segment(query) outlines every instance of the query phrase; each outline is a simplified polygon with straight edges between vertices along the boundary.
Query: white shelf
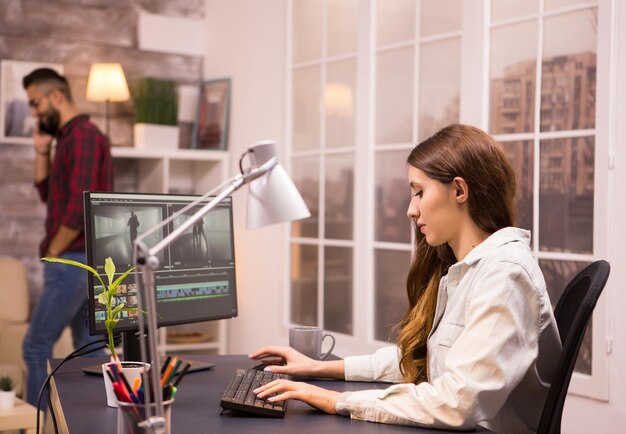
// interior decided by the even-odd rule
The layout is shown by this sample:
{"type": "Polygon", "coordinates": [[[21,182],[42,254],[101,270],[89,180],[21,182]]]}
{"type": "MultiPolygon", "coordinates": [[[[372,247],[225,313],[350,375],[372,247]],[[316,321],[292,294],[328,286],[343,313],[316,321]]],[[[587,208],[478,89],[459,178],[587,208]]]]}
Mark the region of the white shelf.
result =
{"type": "Polygon", "coordinates": [[[157,149],[142,149],[131,147],[119,147],[111,147],[111,153],[114,158],[149,159],[166,159],[186,161],[210,161],[226,163],[229,159],[229,155],[227,151],[208,150],[186,149],[163,150],[157,149]]]}

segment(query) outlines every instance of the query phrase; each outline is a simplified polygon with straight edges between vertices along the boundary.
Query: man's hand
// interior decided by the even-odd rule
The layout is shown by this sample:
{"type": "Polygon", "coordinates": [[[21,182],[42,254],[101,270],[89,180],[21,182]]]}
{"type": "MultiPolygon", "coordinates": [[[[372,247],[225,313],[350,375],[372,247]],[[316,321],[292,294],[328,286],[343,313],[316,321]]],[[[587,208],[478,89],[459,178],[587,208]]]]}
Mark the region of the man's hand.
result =
{"type": "Polygon", "coordinates": [[[51,149],[51,145],[53,141],[53,137],[47,134],[40,132],[40,130],[36,129],[33,134],[34,142],[35,146],[35,150],[38,155],[46,156],[50,155],[51,149]]]}

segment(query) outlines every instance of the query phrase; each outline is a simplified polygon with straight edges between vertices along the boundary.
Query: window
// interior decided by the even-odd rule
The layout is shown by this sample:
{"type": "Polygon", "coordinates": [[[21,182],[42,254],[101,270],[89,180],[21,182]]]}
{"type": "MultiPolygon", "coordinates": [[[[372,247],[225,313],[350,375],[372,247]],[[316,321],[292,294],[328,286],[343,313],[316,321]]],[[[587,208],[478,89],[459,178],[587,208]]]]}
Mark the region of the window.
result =
{"type": "MultiPolygon", "coordinates": [[[[557,1],[515,3],[519,8],[510,7],[503,11],[501,2],[492,2],[490,29],[490,68],[489,81],[490,103],[489,130],[506,148],[520,181],[519,206],[522,226],[532,230],[534,252],[544,273],[551,300],[555,306],[568,281],[583,267],[595,259],[601,246],[593,241],[598,226],[594,220],[596,133],[596,84],[598,8],[595,2],[557,1]],[[510,115],[511,109],[504,97],[502,83],[521,79],[531,85],[525,89],[528,95],[519,95],[521,104],[515,107],[520,116],[513,121],[510,115]],[[580,69],[593,72],[586,75],[580,73],[580,69]]],[[[587,331],[575,370],[581,378],[594,376],[593,350],[603,349],[593,343],[593,323],[587,331]]],[[[602,391],[587,391],[581,393],[603,398],[602,391]]],[[[574,378],[572,390],[581,391],[574,378]]]]}
{"type": "MultiPolygon", "coordinates": [[[[338,334],[338,343],[347,353],[363,353],[395,340],[394,328],[406,310],[405,278],[411,255],[410,226],[405,214],[409,199],[405,170],[407,153],[414,145],[450,122],[471,122],[490,132],[501,142],[519,177],[519,226],[533,231],[532,249],[543,271],[554,303],[567,282],[584,265],[607,254],[603,231],[607,224],[601,211],[607,186],[605,174],[597,170],[598,161],[608,152],[595,118],[607,125],[607,117],[596,115],[596,79],[598,44],[609,44],[598,36],[604,2],[574,0],[484,1],[480,12],[474,6],[454,0],[291,0],[290,5],[289,69],[290,73],[288,126],[292,174],[312,212],[312,218],[292,224],[290,243],[291,267],[288,318],[290,324],[318,325],[338,334]],[[478,16],[489,17],[484,23],[475,24],[478,16]]],[[[602,345],[605,328],[602,305],[597,307],[594,322],[587,332],[571,390],[601,399],[607,398],[607,356],[602,345]]]]}
{"type": "Polygon", "coordinates": [[[358,0],[303,0],[291,2],[291,21],[293,49],[290,55],[292,80],[291,98],[292,116],[291,156],[292,176],[312,213],[311,218],[292,224],[290,323],[322,326],[329,330],[349,335],[353,335],[353,289],[354,219],[355,115],[358,102],[356,96],[357,64],[357,32],[358,0]]]}
{"type": "Polygon", "coordinates": [[[408,306],[404,281],[410,260],[410,226],[405,213],[410,199],[405,171],[407,154],[414,145],[447,124],[459,122],[459,114],[461,59],[461,11],[454,1],[431,0],[419,2],[409,1],[402,2],[378,0],[376,4],[375,15],[378,29],[373,57],[376,71],[374,83],[376,98],[374,114],[375,124],[374,140],[370,152],[374,161],[374,238],[372,243],[374,268],[374,338],[379,341],[394,341],[393,326],[399,322],[408,306]],[[400,16],[406,21],[402,26],[395,26],[400,16]]]}

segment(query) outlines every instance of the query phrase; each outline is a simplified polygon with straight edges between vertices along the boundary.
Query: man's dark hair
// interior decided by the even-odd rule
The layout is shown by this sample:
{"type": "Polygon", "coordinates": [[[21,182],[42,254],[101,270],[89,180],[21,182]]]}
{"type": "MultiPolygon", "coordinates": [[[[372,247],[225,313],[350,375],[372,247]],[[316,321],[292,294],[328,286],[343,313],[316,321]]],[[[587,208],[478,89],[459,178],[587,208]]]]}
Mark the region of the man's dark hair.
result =
{"type": "Polygon", "coordinates": [[[54,70],[49,68],[40,68],[34,70],[23,78],[22,83],[25,90],[32,85],[48,85],[52,89],[56,89],[63,93],[65,97],[69,102],[73,102],[69,85],[69,84],[66,78],[54,70]]]}

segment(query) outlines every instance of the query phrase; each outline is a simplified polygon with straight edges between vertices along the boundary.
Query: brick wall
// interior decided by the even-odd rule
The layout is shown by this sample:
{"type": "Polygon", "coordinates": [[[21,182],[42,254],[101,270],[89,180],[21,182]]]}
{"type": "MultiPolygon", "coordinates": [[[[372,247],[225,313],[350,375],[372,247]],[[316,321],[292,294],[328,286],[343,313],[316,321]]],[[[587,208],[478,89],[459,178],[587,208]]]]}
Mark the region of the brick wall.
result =
{"type": "MultiPolygon", "coordinates": [[[[146,76],[173,79],[180,84],[195,85],[202,77],[203,57],[145,51],[138,48],[137,24],[140,11],[169,16],[201,19],[204,15],[204,0],[0,0],[0,59],[58,63],[64,65],[65,74],[70,83],[75,101],[80,111],[91,115],[93,121],[104,130],[103,104],[85,101],[85,93],[89,69],[93,62],[120,62],[130,85],[136,78],[146,76]]],[[[41,264],[38,259],[38,244],[43,235],[44,209],[32,184],[34,152],[31,145],[0,143],[0,254],[21,259],[27,267],[31,304],[35,303],[42,286],[41,264]]],[[[114,145],[132,146],[132,102],[111,103],[110,137],[114,145]]],[[[133,165],[116,164],[116,185],[126,191],[136,177],[133,165]]],[[[189,142],[191,124],[181,124],[181,146],[189,142]]],[[[11,290],[2,287],[0,275],[0,291],[11,290]]]]}

